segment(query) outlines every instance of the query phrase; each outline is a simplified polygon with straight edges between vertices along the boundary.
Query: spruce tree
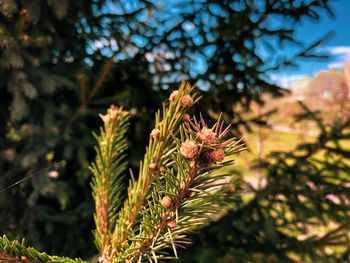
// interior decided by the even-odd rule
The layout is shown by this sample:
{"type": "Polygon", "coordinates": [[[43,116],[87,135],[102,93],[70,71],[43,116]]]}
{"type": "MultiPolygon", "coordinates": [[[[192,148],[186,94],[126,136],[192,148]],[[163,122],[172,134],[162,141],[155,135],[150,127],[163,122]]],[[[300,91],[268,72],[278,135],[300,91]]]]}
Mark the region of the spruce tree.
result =
{"type": "MultiPolygon", "coordinates": [[[[225,128],[221,118],[210,128],[203,119],[190,118],[187,111],[199,98],[190,85],[183,82],[179,89],[172,93],[168,102],[163,104],[163,109],[156,114],[155,126],[149,137],[149,145],[146,149],[143,162],[139,164],[139,175],[136,179],[132,173],[126,193],[126,199],[122,197],[124,187],[122,178],[125,174],[127,166],[124,153],[127,147],[125,134],[128,127],[129,113],[119,107],[112,105],[105,115],[100,115],[103,122],[99,135],[95,134],[97,142],[95,161],[90,166],[94,176],[91,186],[95,203],[95,212],[94,216],[96,227],[94,233],[95,243],[99,251],[98,262],[104,263],[117,262],[157,262],[177,256],[177,249],[188,243],[187,234],[202,227],[224,215],[231,206],[232,198],[236,197],[239,178],[234,174],[226,173],[221,169],[232,165],[233,161],[230,157],[242,149],[242,144],[234,138],[226,138],[230,131],[230,126],[225,128]],[[173,248],[173,256],[168,252],[167,248],[173,248]]],[[[49,255],[39,252],[33,248],[28,248],[16,241],[11,241],[5,236],[0,239],[0,261],[11,262],[85,262],[79,259],[72,259],[49,255]]]]}
{"type": "MultiPolygon", "coordinates": [[[[92,249],[93,238],[90,232],[93,222],[94,203],[90,195],[89,185],[91,173],[88,165],[94,157],[93,147],[94,143],[89,131],[98,129],[98,115],[113,102],[130,110],[130,128],[127,155],[134,174],[142,155],[142,150],[154,125],[151,117],[182,78],[197,82],[204,99],[197,108],[203,115],[218,119],[220,111],[228,123],[233,123],[232,132],[237,134],[255,124],[264,124],[264,118],[245,118],[252,101],[262,103],[263,94],[283,95],[284,90],[269,81],[268,74],[282,66],[292,65],[297,58],[315,58],[314,48],[323,41],[308,40],[304,46],[295,38],[298,27],[306,18],[317,22],[325,11],[332,15],[331,0],[298,1],[289,0],[277,1],[170,1],[165,5],[160,1],[82,1],[42,0],[22,1],[0,0],[0,183],[1,189],[21,180],[19,185],[0,193],[0,232],[19,240],[25,237],[28,243],[47,253],[87,258],[97,252],[92,249]],[[272,49],[271,54],[281,47],[277,43],[292,43],[300,45],[300,50],[287,58],[261,57],[256,49],[262,45],[272,49]],[[272,28],[271,19],[284,22],[280,28],[272,28]],[[196,70],[197,61],[207,66],[196,70]],[[62,228],[69,229],[68,235],[62,228]]],[[[233,233],[225,237],[213,254],[219,260],[228,245],[234,258],[251,256],[253,261],[262,259],[267,251],[277,251],[282,241],[261,239],[262,221],[266,230],[274,229],[274,222],[266,208],[266,203],[273,205],[284,183],[289,184],[289,179],[282,176],[277,184],[272,184],[262,196],[258,192],[252,203],[238,202],[241,208],[222,219],[222,228],[216,224],[217,232],[231,230],[231,222],[240,222],[233,233]],[[253,219],[239,216],[244,209],[253,219]],[[251,223],[254,230],[246,234],[247,226],[251,223]],[[251,254],[251,243],[259,244],[251,254]]],[[[331,132],[342,123],[336,121],[332,127],[325,127],[322,133],[338,146],[337,153],[347,157],[348,150],[338,143],[348,138],[346,128],[337,133],[331,132]]],[[[336,180],[344,165],[337,161],[322,170],[336,180]]],[[[324,246],[322,242],[315,242],[312,247],[304,245],[306,257],[324,246]]],[[[276,168],[268,159],[263,166],[268,178],[276,168]]],[[[318,223],[336,210],[332,209],[315,214],[318,223]]],[[[311,200],[323,209],[326,195],[311,200]]],[[[202,256],[209,251],[205,245],[208,241],[203,238],[205,251],[197,253],[202,256]]],[[[346,222],[345,216],[339,216],[337,222],[341,225],[346,222]]],[[[336,258],[344,252],[336,250],[330,254],[336,258]]],[[[284,161],[288,154],[281,152],[277,156],[284,161]]],[[[303,165],[292,168],[304,174],[303,165]]],[[[324,149],[317,143],[305,147],[324,149]]],[[[278,202],[288,205],[290,196],[278,202]]],[[[334,189],[328,184],[324,184],[325,192],[334,189]]],[[[343,183],[347,181],[346,173],[341,173],[343,183]]],[[[288,241],[295,236],[283,233],[288,241]]],[[[287,162],[285,174],[291,172],[287,162]]],[[[297,176],[291,176],[293,187],[297,176]]],[[[292,252],[302,255],[301,249],[292,252]]],[[[316,256],[325,255],[323,250],[316,256]]],[[[264,236],[274,236],[266,232],[264,236]]],[[[129,178],[123,177],[126,184],[129,178]]],[[[315,116],[307,111],[309,117],[315,116]]]]}

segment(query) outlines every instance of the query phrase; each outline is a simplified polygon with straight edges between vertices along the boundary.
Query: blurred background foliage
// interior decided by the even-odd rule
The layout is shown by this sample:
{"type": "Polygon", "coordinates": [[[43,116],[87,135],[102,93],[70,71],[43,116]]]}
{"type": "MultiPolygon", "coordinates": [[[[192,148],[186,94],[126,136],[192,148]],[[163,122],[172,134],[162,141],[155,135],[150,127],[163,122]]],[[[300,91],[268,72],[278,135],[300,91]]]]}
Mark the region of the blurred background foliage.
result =
{"type": "MultiPolygon", "coordinates": [[[[233,123],[233,134],[239,136],[266,124],[273,111],[254,114],[254,105],[263,105],[263,96],[280,97],[288,92],[269,81],[269,74],[282,67],[293,65],[298,58],[323,58],[314,51],[329,35],[304,43],[295,37],[299,24],[306,19],[317,21],[324,10],[333,16],[330,0],[296,1],[292,0],[182,1],[42,0],[0,0],[0,189],[20,180],[29,178],[15,187],[0,193],[0,232],[14,239],[26,238],[27,243],[49,253],[87,258],[95,254],[92,243],[93,211],[88,164],[93,158],[93,139],[91,132],[97,130],[100,123],[98,115],[112,103],[123,106],[131,112],[132,124],[129,133],[129,160],[134,170],[143,154],[153,120],[154,112],[183,78],[197,84],[204,98],[195,110],[215,119],[222,110],[228,123],[233,123]],[[300,45],[299,51],[288,57],[276,57],[274,52],[289,43],[300,45]],[[261,44],[270,51],[263,57],[258,50],[261,44]]],[[[296,120],[314,122],[319,133],[310,141],[302,143],[287,151],[280,151],[239,164],[232,172],[243,173],[258,170],[265,182],[257,188],[246,182],[245,193],[234,211],[193,238],[195,242],[183,256],[183,262],[343,262],[349,260],[349,182],[350,146],[349,119],[334,120],[333,124],[324,124],[321,115],[310,111],[305,105],[296,120]]]]}

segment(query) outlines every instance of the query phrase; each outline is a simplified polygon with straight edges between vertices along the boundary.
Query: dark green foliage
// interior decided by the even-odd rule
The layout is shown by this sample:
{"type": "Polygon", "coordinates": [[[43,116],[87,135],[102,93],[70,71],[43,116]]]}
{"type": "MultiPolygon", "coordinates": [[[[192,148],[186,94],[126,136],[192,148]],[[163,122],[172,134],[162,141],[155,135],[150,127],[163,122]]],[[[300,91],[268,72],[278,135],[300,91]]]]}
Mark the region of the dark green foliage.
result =
{"type": "Polygon", "coordinates": [[[99,136],[94,134],[98,145],[95,147],[96,155],[95,162],[92,163],[90,168],[93,174],[91,186],[95,203],[95,215],[94,215],[96,230],[94,233],[95,239],[95,243],[100,252],[102,251],[106,241],[114,230],[117,219],[117,213],[124,199],[123,197],[126,187],[123,183],[128,165],[126,158],[125,152],[127,148],[127,140],[125,135],[128,127],[129,114],[121,109],[113,105],[108,111],[106,115],[100,115],[103,122],[99,136]]]}
{"type": "Polygon", "coordinates": [[[255,168],[261,170],[266,176],[266,185],[260,189],[249,188],[254,197],[248,201],[241,201],[238,208],[220,221],[209,227],[207,231],[201,235],[195,244],[198,248],[193,247],[188,256],[184,255],[183,262],[305,262],[346,262],[350,261],[349,246],[349,226],[350,194],[349,181],[350,160],[349,149],[350,121],[336,121],[329,127],[325,126],[318,115],[305,108],[305,114],[299,115],[298,119],[313,121],[317,124],[321,132],[315,142],[298,145],[292,152],[274,152],[265,160],[256,161],[255,168]]]}
{"type": "MultiPolygon", "coordinates": [[[[317,57],[314,48],[323,42],[321,40],[302,46],[295,36],[297,29],[296,24],[306,18],[316,20],[320,19],[319,12],[324,11],[332,13],[328,1],[295,1],[291,0],[273,1],[218,1],[214,0],[204,1],[187,1],[179,0],[173,1],[167,7],[168,13],[159,11],[159,23],[150,24],[157,33],[149,37],[147,46],[156,51],[159,43],[161,43],[162,51],[169,56],[162,56],[153,63],[157,73],[162,78],[157,84],[161,87],[167,87],[171,82],[172,76],[185,76],[194,81],[198,81],[198,86],[207,89],[205,99],[208,104],[202,104],[203,111],[210,113],[221,111],[225,113],[227,118],[238,128],[249,127],[249,121],[242,118],[242,111],[248,110],[252,101],[262,102],[260,97],[266,93],[276,96],[283,96],[284,90],[271,83],[267,74],[284,66],[293,66],[297,58],[317,57]],[[293,54],[283,55],[279,53],[283,46],[292,43],[300,46],[300,51],[293,54]],[[159,24],[164,24],[169,26],[159,29],[159,24]],[[265,52],[269,55],[261,55],[265,52]],[[168,69],[164,70],[166,64],[168,69]]],[[[326,34],[323,38],[329,38],[326,34]]]]}
{"type": "MultiPolygon", "coordinates": [[[[178,131],[173,133],[161,132],[173,139],[167,147],[166,154],[162,156],[160,172],[155,172],[149,195],[145,199],[145,203],[140,212],[139,224],[135,224],[135,227],[131,233],[128,242],[122,247],[121,252],[118,256],[116,262],[127,262],[127,258],[132,262],[158,262],[162,260],[178,257],[178,248],[186,247],[189,242],[187,235],[204,227],[226,214],[239,194],[240,178],[237,174],[224,172],[222,168],[226,168],[233,164],[234,160],[229,157],[243,150],[242,143],[234,138],[226,138],[230,127],[224,130],[222,119],[219,119],[210,131],[212,137],[209,141],[198,139],[203,127],[208,128],[202,118],[202,125],[198,125],[197,121],[183,123],[178,131]],[[219,151],[232,160],[222,162],[217,159],[214,161],[207,156],[219,151]],[[196,148],[198,152],[190,157],[186,155],[187,143],[196,148]],[[172,252],[168,253],[171,247],[172,252]]],[[[172,116],[173,107],[179,108],[180,100],[171,102],[167,116],[172,116]]],[[[160,122],[158,116],[155,127],[163,127],[168,123],[165,118],[160,122]]],[[[155,139],[155,143],[150,143],[149,149],[158,149],[156,142],[164,140],[162,137],[155,139]]],[[[181,98],[179,93],[177,97],[181,98]]]]}
{"type": "MultiPolygon", "coordinates": [[[[329,0],[300,1],[289,0],[275,1],[256,1],[260,3],[254,6],[251,1],[170,1],[165,4],[161,1],[110,1],[36,0],[28,1],[0,0],[0,189],[49,166],[60,174],[58,178],[49,177],[46,170],[15,187],[0,194],[0,232],[17,239],[25,238],[29,244],[50,253],[87,257],[97,252],[92,249],[93,202],[90,195],[88,162],[93,159],[93,138],[90,131],[99,127],[98,113],[102,112],[112,103],[123,105],[131,111],[129,154],[131,162],[136,166],[151,129],[154,112],[160,105],[161,100],[168,96],[168,90],[184,78],[199,81],[199,86],[208,88],[201,91],[206,96],[199,111],[216,118],[219,111],[224,111],[224,117],[234,124],[235,133],[249,127],[251,123],[262,121],[244,119],[242,113],[249,109],[251,100],[261,102],[261,95],[267,93],[278,96],[284,91],[269,82],[267,74],[280,66],[292,64],[297,57],[313,57],[312,40],[305,46],[300,45],[300,51],[288,57],[277,57],[275,51],[281,48],[280,43],[300,43],[295,37],[298,24],[305,19],[318,20],[322,11],[332,13],[329,0]],[[264,44],[272,56],[260,57],[256,48],[264,44]],[[286,22],[277,29],[269,27],[269,21],[275,19],[286,22]],[[94,41],[105,38],[105,48],[95,48],[94,41]],[[199,61],[206,66],[196,71],[194,65],[199,61]],[[116,59],[113,64],[109,59],[114,55],[116,59]],[[159,52],[150,60],[149,55],[159,52]],[[112,43],[115,38],[118,48],[112,43]]],[[[242,205],[242,209],[223,219],[223,228],[214,228],[213,233],[223,232],[239,219],[235,226],[237,230],[214,249],[204,252],[220,258],[234,242],[233,254],[244,261],[254,242],[260,244],[261,258],[268,251],[275,251],[279,240],[272,242],[260,237],[260,233],[256,230],[249,233],[239,232],[251,225],[260,231],[261,210],[268,211],[264,202],[257,201],[242,205]]],[[[286,187],[271,179],[270,198],[286,187]]],[[[327,165],[327,171],[335,177],[342,166],[338,161],[327,165]]],[[[264,168],[268,174],[281,172],[280,168],[267,163],[264,168]]],[[[295,168],[292,179],[302,167],[309,167],[308,158],[295,168]]],[[[348,155],[348,149],[327,149],[330,153],[348,155]]],[[[280,153],[273,158],[289,158],[286,154],[280,153]]],[[[317,149],[318,145],[304,145],[308,149],[317,149]]],[[[277,200],[266,199],[262,199],[274,204],[277,200]]],[[[340,139],[332,132],[335,142],[340,139]]],[[[265,225],[274,225],[269,220],[265,225]]]]}
{"type": "Polygon", "coordinates": [[[7,259],[1,260],[0,258],[0,262],[25,262],[32,263],[30,262],[41,263],[71,263],[75,262],[82,263],[86,261],[78,259],[73,260],[68,258],[55,256],[50,256],[45,253],[39,252],[34,249],[35,248],[29,247],[25,247],[22,241],[22,244],[17,241],[11,241],[9,240],[4,236],[0,238],[0,256],[2,259],[3,253],[7,255],[7,259]]]}
{"type": "MultiPolygon", "coordinates": [[[[94,254],[91,233],[93,207],[89,185],[90,173],[88,163],[93,155],[93,138],[88,130],[96,130],[98,126],[98,113],[103,112],[112,102],[129,106],[130,94],[127,90],[119,90],[119,83],[114,83],[100,92],[101,88],[112,69],[122,75],[129,75],[133,61],[128,59],[116,66],[98,51],[91,55],[92,42],[108,33],[102,30],[113,30],[102,22],[102,18],[97,18],[104,4],[97,1],[38,1],[10,1],[0,1],[0,55],[1,59],[0,72],[0,181],[1,189],[46,167],[52,167],[0,195],[0,232],[12,238],[25,238],[32,245],[40,249],[69,256],[80,255],[85,257],[94,254]],[[58,171],[59,178],[48,177],[50,170],[58,171]],[[59,168],[51,166],[60,161],[59,168]],[[70,229],[69,236],[63,229],[70,229]]],[[[127,16],[115,16],[112,27],[116,28],[115,24],[128,26],[130,20],[134,19],[136,13],[127,16]]],[[[144,85],[143,77],[135,77],[131,86],[144,85]]],[[[126,34],[119,36],[118,41],[126,38],[126,34]]],[[[137,136],[143,135],[143,130],[137,136]]]]}

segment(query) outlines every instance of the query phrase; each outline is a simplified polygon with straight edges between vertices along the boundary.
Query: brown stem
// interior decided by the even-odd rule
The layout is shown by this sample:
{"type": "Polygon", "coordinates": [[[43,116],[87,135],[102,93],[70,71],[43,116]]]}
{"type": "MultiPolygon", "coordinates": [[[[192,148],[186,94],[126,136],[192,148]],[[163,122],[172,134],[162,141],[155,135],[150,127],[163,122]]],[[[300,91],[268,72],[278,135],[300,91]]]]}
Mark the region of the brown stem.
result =
{"type": "MultiPolygon", "coordinates": [[[[146,176],[146,180],[143,184],[142,189],[144,189],[144,191],[140,191],[136,202],[131,209],[129,205],[124,206],[121,211],[120,213],[125,215],[125,217],[121,223],[125,224],[124,225],[123,231],[121,235],[115,245],[115,249],[112,254],[117,254],[120,249],[123,245],[128,235],[129,231],[132,227],[133,226],[139,211],[142,207],[145,195],[146,195],[148,189],[152,182],[152,176],[146,176]]],[[[161,158],[160,154],[163,152],[163,148],[166,142],[162,141],[159,146],[159,155],[154,156],[157,165],[155,166],[159,167],[160,165],[160,158],[161,158]]],[[[128,200],[132,200],[133,196],[132,197],[131,191],[127,191],[130,193],[128,199],[128,200]]],[[[144,162],[143,166],[146,166],[147,162],[144,162]]],[[[149,170],[148,173],[152,173],[149,170]]]]}
{"type": "Polygon", "coordinates": [[[20,14],[18,26],[18,36],[21,36],[24,30],[24,26],[26,21],[26,19],[28,15],[28,10],[26,9],[21,9],[20,13],[18,14],[20,14]]]}
{"type": "MultiPolygon", "coordinates": [[[[111,156],[108,153],[112,151],[111,148],[107,150],[107,160],[106,166],[104,170],[101,175],[102,177],[102,186],[99,190],[99,199],[98,197],[99,202],[96,202],[96,214],[97,218],[96,223],[97,230],[101,235],[102,239],[101,254],[106,260],[108,262],[110,261],[111,239],[110,232],[109,234],[108,227],[109,227],[108,223],[109,197],[109,191],[111,187],[110,182],[108,182],[107,174],[110,171],[112,160],[111,156]]],[[[109,127],[105,126],[106,137],[107,141],[107,145],[111,146],[114,140],[112,132],[112,128],[114,124],[114,118],[109,127]]]]}
{"type": "Polygon", "coordinates": [[[96,213],[99,218],[97,221],[98,223],[97,228],[99,233],[101,233],[102,239],[102,248],[101,246],[102,255],[108,254],[107,250],[108,251],[110,244],[110,237],[108,231],[108,190],[104,189],[99,193],[100,199],[99,197],[100,201],[99,205],[96,201],[96,209],[97,213],[96,213]]]}
{"type": "Polygon", "coordinates": [[[171,219],[173,214],[180,206],[189,194],[189,189],[194,179],[200,170],[200,166],[198,160],[190,161],[190,166],[188,176],[184,179],[180,185],[179,191],[173,205],[169,209],[165,210],[163,215],[158,224],[154,229],[154,231],[150,234],[149,238],[141,242],[135,244],[137,249],[135,253],[131,257],[130,262],[137,262],[142,255],[146,253],[154,242],[158,235],[160,233],[168,227],[168,223],[171,219]]]}
{"type": "MultiPolygon", "coordinates": [[[[138,181],[129,186],[128,193],[128,197],[118,215],[117,226],[114,231],[112,236],[113,256],[117,257],[120,252],[124,248],[128,246],[128,239],[130,231],[135,224],[138,215],[144,204],[144,200],[156,175],[160,168],[162,163],[162,157],[164,157],[164,150],[168,143],[171,139],[176,128],[181,119],[184,112],[184,108],[178,100],[176,104],[170,104],[169,108],[166,108],[165,104],[163,104],[163,119],[157,124],[161,131],[160,138],[150,143],[150,146],[148,147],[144,156],[144,160],[140,167],[140,175],[138,181]],[[155,168],[151,168],[149,164],[153,164],[155,168]]],[[[183,82],[178,91],[178,98],[181,98],[190,92],[188,83],[183,82]]],[[[198,101],[199,97],[193,101],[198,101]]]]}
{"type": "Polygon", "coordinates": [[[109,72],[110,71],[113,64],[114,62],[112,57],[111,59],[107,60],[102,69],[100,74],[93,87],[89,95],[83,102],[81,105],[68,121],[65,127],[66,128],[67,127],[75,121],[79,116],[79,115],[83,113],[89,105],[90,105],[91,101],[101,87],[109,72]]]}

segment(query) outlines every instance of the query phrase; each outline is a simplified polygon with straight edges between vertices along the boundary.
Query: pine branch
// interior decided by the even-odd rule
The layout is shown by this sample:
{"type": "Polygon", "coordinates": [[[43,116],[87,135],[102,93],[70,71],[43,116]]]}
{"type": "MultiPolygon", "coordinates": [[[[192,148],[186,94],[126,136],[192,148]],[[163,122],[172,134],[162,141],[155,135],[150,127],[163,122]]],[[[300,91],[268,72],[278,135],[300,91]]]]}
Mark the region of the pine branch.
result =
{"type": "Polygon", "coordinates": [[[127,166],[124,153],[127,147],[127,142],[125,136],[128,125],[129,114],[121,109],[112,105],[108,110],[106,115],[100,115],[104,123],[104,127],[101,131],[99,136],[95,135],[99,145],[96,149],[96,161],[90,166],[94,176],[92,183],[93,194],[96,205],[96,212],[94,216],[96,225],[95,238],[95,242],[102,256],[108,254],[111,244],[111,231],[114,230],[117,210],[122,203],[120,201],[123,188],[122,182],[124,173],[127,166]]]}
{"type": "Polygon", "coordinates": [[[111,253],[111,259],[118,254],[122,247],[128,243],[128,237],[133,233],[132,229],[136,222],[139,212],[143,207],[145,198],[149,192],[149,189],[153,181],[157,178],[160,168],[164,166],[171,157],[170,155],[173,138],[178,131],[179,125],[187,109],[199,100],[198,96],[192,93],[192,87],[187,83],[183,82],[178,91],[173,92],[170,97],[170,103],[167,107],[164,103],[163,108],[162,117],[159,111],[156,115],[156,126],[150,136],[149,146],[147,147],[143,162],[140,163],[139,176],[137,182],[133,177],[130,183],[128,190],[128,197],[119,213],[116,227],[113,233],[112,242],[113,250],[111,253]]]}
{"type": "MultiPolygon", "coordinates": [[[[114,63],[113,59],[112,58],[107,60],[103,66],[101,71],[96,81],[95,82],[91,91],[87,97],[86,100],[82,101],[81,105],[68,121],[66,125],[66,127],[72,124],[78,118],[80,114],[84,112],[86,108],[90,105],[91,101],[99,90],[104,82],[108,76],[108,74],[111,70],[114,63]]],[[[80,79],[80,88],[82,83],[80,79]]]]}
{"type": "Polygon", "coordinates": [[[152,186],[152,192],[141,212],[142,219],[136,234],[131,238],[132,242],[126,245],[115,262],[140,262],[144,260],[157,263],[159,259],[170,258],[167,254],[162,251],[166,248],[172,247],[177,258],[176,247],[180,247],[188,242],[185,238],[187,234],[204,226],[223,215],[230,206],[232,199],[238,194],[236,190],[233,194],[231,182],[235,180],[231,174],[215,174],[214,172],[233,163],[233,161],[222,162],[224,157],[234,154],[243,149],[242,145],[234,139],[224,139],[230,128],[223,130],[223,122],[219,119],[217,123],[213,128],[209,129],[202,118],[202,130],[199,123],[194,118],[194,122],[185,123],[181,129],[181,139],[175,139],[172,157],[173,162],[167,164],[165,169],[161,173],[159,180],[155,180],[152,186]]]}
{"type": "Polygon", "coordinates": [[[17,241],[11,241],[5,236],[0,237],[0,262],[19,263],[19,262],[28,263],[71,263],[76,262],[80,263],[87,262],[80,259],[70,259],[65,257],[51,256],[47,254],[42,252],[38,252],[38,251],[31,247],[26,247],[22,244],[17,241]]]}

